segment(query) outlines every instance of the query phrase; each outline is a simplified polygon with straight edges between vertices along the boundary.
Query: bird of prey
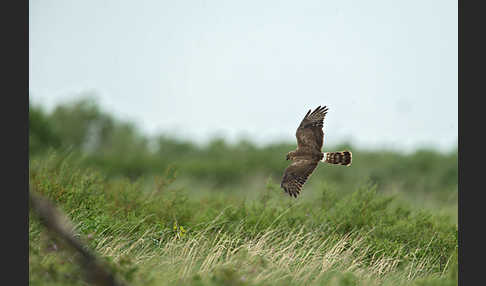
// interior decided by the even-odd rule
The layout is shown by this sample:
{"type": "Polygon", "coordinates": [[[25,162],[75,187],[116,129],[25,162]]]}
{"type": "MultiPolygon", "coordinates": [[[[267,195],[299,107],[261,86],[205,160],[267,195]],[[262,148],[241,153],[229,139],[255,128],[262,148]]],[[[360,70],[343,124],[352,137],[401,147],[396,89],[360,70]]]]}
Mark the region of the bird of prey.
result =
{"type": "Polygon", "coordinates": [[[300,193],[304,184],[320,162],[349,166],[351,165],[352,153],[346,150],[344,151],[323,153],[321,149],[323,145],[323,138],[324,134],[322,129],[325,115],[327,114],[328,108],[319,106],[313,111],[309,110],[298,127],[296,133],[297,143],[298,145],[296,150],[288,152],[285,159],[294,161],[285,169],[282,179],[281,186],[285,192],[296,198],[300,193]]]}

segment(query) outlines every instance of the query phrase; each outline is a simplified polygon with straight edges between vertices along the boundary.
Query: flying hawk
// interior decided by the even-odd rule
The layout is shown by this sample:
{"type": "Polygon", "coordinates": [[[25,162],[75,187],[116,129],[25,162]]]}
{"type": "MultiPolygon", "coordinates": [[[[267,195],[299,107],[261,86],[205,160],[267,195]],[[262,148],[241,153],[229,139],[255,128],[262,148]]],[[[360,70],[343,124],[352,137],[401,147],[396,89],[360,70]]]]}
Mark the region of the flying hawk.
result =
{"type": "Polygon", "coordinates": [[[287,167],[284,172],[281,183],[281,187],[291,196],[297,197],[306,181],[311,174],[320,162],[350,166],[352,158],[352,153],[348,151],[331,152],[323,153],[321,149],[323,145],[323,121],[328,109],[325,105],[324,107],[319,106],[312,112],[309,110],[297,129],[296,135],[298,146],[296,150],[288,152],[285,160],[293,160],[292,164],[287,167]]]}

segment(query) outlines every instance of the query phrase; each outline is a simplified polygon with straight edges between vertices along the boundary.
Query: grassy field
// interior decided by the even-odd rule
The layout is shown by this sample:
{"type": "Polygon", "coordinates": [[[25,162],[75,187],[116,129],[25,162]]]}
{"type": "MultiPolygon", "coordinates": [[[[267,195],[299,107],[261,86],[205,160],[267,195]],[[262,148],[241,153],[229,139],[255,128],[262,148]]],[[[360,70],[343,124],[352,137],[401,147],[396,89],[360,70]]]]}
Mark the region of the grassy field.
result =
{"type": "MultiPolygon", "coordinates": [[[[353,150],[353,165],[349,167],[320,165],[305,186],[301,197],[293,200],[280,189],[279,180],[286,165],[285,154],[296,147],[294,143],[281,143],[260,147],[243,140],[232,145],[219,138],[204,147],[165,135],[151,138],[138,133],[135,125],[117,120],[89,100],[59,106],[50,114],[35,106],[30,106],[30,161],[29,172],[31,188],[54,202],[68,215],[86,245],[100,256],[115,273],[132,285],[457,285],[457,151],[442,153],[427,149],[405,154],[393,151],[359,150],[346,143],[325,150],[353,150]]],[[[31,285],[86,285],[81,268],[72,252],[48,233],[32,212],[29,224],[29,272],[31,285]]]]}

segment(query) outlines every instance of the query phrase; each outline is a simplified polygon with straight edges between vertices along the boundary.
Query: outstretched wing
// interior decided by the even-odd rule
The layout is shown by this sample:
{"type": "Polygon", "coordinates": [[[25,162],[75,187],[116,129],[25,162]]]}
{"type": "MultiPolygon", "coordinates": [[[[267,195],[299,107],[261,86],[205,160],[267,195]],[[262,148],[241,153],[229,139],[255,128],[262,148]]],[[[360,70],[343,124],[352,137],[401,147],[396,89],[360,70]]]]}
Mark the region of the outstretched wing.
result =
{"type": "Polygon", "coordinates": [[[324,107],[319,106],[311,113],[310,109],[300,124],[296,132],[296,136],[298,145],[298,149],[306,149],[314,151],[321,152],[322,147],[323,143],[323,138],[324,134],[322,129],[323,127],[323,122],[324,118],[327,113],[328,109],[325,105],[324,107]]]}
{"type": "Polygon", "coordinates": [[[306,181],[310,175],[314,170],[319,162],[314,160],[296,160],[290,165],[285,169],[284,174],[282,178],[281,187],[291,196],[297,197],[306,181]]]}

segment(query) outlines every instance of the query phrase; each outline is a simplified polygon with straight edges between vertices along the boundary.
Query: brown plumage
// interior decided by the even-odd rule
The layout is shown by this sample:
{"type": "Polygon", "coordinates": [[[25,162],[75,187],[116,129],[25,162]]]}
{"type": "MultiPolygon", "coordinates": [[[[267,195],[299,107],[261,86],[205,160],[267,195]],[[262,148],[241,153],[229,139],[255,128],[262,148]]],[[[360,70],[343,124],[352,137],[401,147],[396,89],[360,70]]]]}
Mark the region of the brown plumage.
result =
{"type": "Polygon", "coordinates": [[[321,151],[323,144],[323,121],[329,108],[319,106],[313,111],[309,110],[297,129],[296,136],[298,145],[296,150],[292,151],[287,154],[287,160],[293,160],[292,164],[285,169],[282,179],[281,186],[290,196],[296,197],[301,191],[304,184],[320,162],[324,162],[332,164],[338,164],[347,166],[351,165],[352,153],[348,151],[332,152],[324,153],[321,151]]]}

